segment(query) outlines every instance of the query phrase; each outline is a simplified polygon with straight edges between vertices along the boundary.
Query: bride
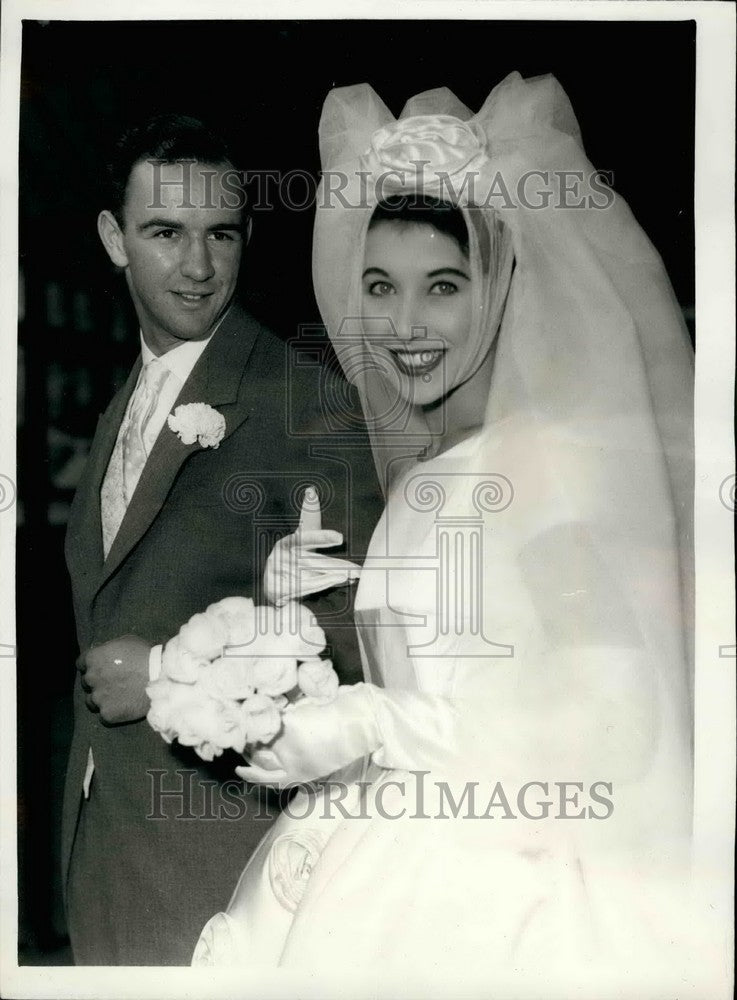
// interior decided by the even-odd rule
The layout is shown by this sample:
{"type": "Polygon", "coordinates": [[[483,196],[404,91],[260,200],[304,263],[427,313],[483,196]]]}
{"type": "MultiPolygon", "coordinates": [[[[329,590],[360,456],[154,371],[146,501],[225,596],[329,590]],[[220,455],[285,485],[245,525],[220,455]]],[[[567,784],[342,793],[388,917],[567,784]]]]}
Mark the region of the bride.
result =
{"type": "MultiPolygon", "coordinates": [[[[342,688],[330,706],[293,706],[278,737],[238,772],[249,780],[274,785],[305,784],[248,862],[228,910],[209,921],[195,949],[194,965],[273,965],[317,971],[338,965],[430,979],[435,974],[476,975],[491,990],[538,977],[570,984],[583,969],[615,971],[630,988],[679,963],[680,893],[686,878],[691,814],[690,538],[692,351],[662,262],[622,201],[601,184],[586,157],[570,103],[552,76],[526,80],[514,73],[496,87],[475,116],[444,88],[412,98],[397,121],[367,84],[335,90],[326,99],[320,127],[323,178],[315,227],[314,276],[318,304],[344,370],[360,392],[387,501],[359,581],[355,607],[366,683],[342,688]]],[[[334,532],[288,539],[291,555],[333,573],[339,563],[313,551],[334,532]]]]}

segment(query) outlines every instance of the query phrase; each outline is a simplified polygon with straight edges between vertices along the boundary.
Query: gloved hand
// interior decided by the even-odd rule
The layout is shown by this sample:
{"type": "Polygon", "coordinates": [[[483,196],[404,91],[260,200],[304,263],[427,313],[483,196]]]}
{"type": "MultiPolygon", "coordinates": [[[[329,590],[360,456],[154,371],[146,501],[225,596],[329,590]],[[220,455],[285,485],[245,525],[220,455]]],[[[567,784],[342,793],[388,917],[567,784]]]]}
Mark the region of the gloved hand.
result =
{"type": "Polygon", "coordinates": [[[275,545],[267,560],[264,576],[264,591],[268,600],[277,607],[327,589],[356,581],[360,575],[361,567],[351,561],[321,554],[314,550],[341,544],[344,538],[340,532],[322,528],[319,501],[316,491],[310,486],[305,492],[297,531],[279,540],[275,545]]]}
{"type": "Polygon", "coordinates": [[[366,684],[340,686],[335,699],[327,704],[319,704],[307,699],[294,703],[284,712],[282,729],[268,746],[255,749],[250,755],[250,764],[235,769],[238,776],[250,782],[280,787],[307,782],[324,777],[377,749],[381,743],[371,692],[366,684]]]}

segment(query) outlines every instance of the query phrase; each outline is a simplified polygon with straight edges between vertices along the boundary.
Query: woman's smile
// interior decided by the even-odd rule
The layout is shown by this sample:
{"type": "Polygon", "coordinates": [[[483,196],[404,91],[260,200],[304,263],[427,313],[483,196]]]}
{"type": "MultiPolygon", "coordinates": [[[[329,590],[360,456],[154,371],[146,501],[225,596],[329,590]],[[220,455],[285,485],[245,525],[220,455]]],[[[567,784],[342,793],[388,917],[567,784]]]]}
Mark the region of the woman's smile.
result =
{"type": "Polygon", "coordinates": [[[424,346],[411,348],[403,345],[399,345],[388,348],[399,370],[408,375],[417,377],[428,374],[440,365],[447,351],[444,347],[440,348],[424,346]]]}

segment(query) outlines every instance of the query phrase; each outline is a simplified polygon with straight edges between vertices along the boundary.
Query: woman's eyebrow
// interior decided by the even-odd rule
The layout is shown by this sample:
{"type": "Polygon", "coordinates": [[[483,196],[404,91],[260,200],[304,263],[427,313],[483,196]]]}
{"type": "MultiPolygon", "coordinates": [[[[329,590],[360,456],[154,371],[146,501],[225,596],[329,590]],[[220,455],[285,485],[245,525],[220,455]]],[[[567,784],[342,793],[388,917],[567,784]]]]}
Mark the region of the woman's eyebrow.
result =
{"type": "Polygon", "coordinates": [[[444,267],[442,268],[436,269],[427,273],[427,277],[435,277],[442,274],[450,274],[470,280],[469,275],[462,271],[453,267],[444,267]]]}
{"type": "Polygon", "coordinates": [[[381,268],[377,267],[370,267],[365,269],[363,273],[364,277],[371,274],[376,274],[388,277],[389,275],[387,271],[381,268]]]}

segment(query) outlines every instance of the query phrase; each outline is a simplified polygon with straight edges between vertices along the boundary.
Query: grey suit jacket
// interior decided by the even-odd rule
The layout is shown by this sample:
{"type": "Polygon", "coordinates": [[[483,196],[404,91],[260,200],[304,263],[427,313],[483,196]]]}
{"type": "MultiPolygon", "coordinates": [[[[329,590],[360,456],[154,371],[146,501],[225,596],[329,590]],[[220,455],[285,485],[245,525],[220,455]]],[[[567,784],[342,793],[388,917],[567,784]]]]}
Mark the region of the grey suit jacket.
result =
{"type": "MultiPolygon", "coordinates": [[[[191,615],[224,596],[241,594],[258,598],[264,563],[275,538],[295,528],[303,487],[314,482],[323,497],[323,524],[345,532],[345,556],[361,560],[382,506],[367,439],[353,420],[349,434],[337,429],[329,409],[347,393],[310,353],[291,349],[237,306],[233,306],[194,368],[176,403],[206,402],[225,416],[226,436],[217,449],[185,444],[165,425],[154,446],[108,556],[103,558],[99,493],[121,421],[140,371],[140,358],[99,423],[87,465],[71,510],[66,546],[80,649],[131,633],[156,643],[168,640],[191,615]]],[[[79,682],[75,691],[75,726],[66,779],[62,837],[62,860],[73,945],[78,960],[106,964],[186,964],[203,922],[227,903],[241,869],[277,812],[258,790],[222,784],[233,779],[234,755],[206,765],[189,749],[167,744],[144,721],[110,727],[87,709],[79,682]],[[96,768],[89,801],[81,796],[88,748],[92,747],[96,768]]],[[[345,683],[360,679],[360,661],[348,588],[339,588],[310,603],[327,631],[336,668],[345,683]]]]}

